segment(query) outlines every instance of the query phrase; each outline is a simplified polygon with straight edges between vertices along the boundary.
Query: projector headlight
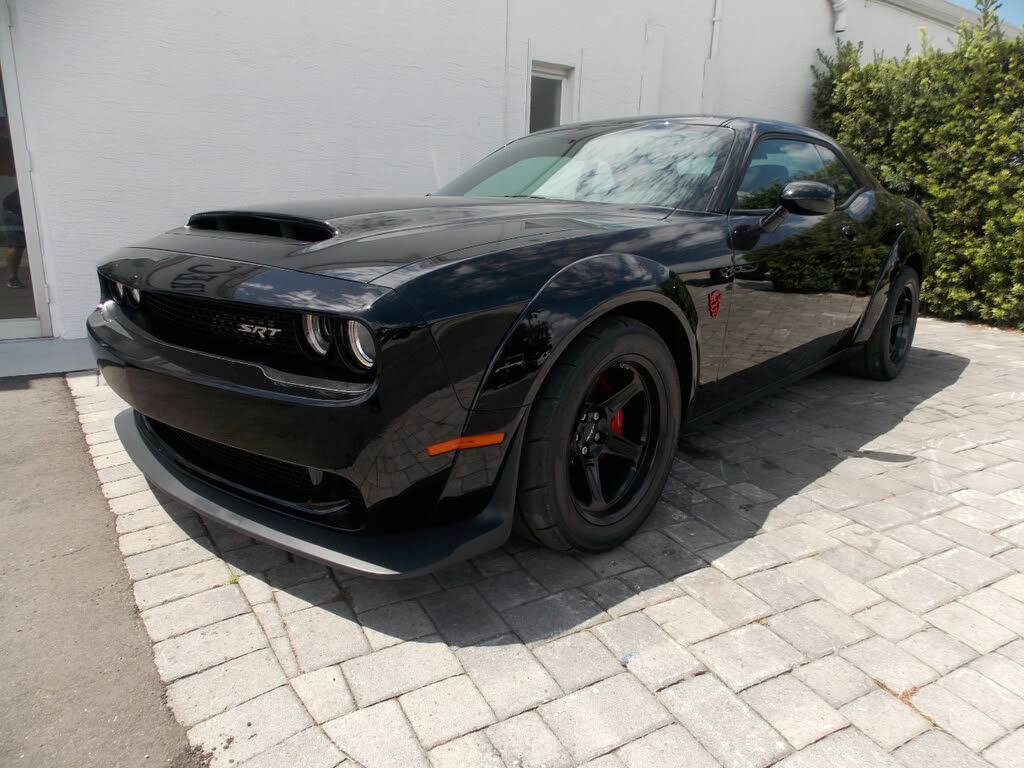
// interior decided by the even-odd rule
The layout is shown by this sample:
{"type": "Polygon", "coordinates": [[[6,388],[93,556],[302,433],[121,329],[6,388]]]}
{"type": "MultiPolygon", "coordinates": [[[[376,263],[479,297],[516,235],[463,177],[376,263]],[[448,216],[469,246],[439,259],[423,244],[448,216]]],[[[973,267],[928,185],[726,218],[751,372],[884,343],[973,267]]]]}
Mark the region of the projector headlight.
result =
{"type": "Polygon", "coordinates": [[[302,318],[302,324],[305,340],[310,350],[315,354],[324,358],[330,350],[332,339],[331,324],[328,318],[322,315],[310,314],[304,314],[302,318]]]}
{"type": "Polygon", "coordinates": [[[363,368],[368,369],[374,367],[377,351],[373,335],[367,327],[358,321],[350,320],[346,324],[346,333],[349,350],[354,361],[363,368]]]}

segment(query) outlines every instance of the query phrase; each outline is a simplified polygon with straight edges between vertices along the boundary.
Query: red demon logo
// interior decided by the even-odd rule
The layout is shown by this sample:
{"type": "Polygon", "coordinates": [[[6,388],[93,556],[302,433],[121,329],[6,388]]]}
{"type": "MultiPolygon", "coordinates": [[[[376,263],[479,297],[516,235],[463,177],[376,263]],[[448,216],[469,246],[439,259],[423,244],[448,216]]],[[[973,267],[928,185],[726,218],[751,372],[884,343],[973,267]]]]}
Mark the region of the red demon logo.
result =
{"type": "Polygon", "coordinates": [[[721,307],[722,298],[722,294],[720,290],[715,290],[708,294],[708,306],[710,314],[713,318],[717,318],[721,307]]]}

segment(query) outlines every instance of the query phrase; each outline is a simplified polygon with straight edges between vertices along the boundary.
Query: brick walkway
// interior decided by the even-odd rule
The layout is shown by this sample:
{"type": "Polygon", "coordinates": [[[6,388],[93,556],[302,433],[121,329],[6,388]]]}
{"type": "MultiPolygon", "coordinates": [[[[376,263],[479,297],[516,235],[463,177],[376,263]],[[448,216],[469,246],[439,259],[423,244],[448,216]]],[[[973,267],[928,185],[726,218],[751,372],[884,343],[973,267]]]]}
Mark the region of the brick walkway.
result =
{"type": "Polygon", "coordinates": [[[500,551],[426,578],[393,583],[351,578],[208,524],[180,507],[159,504],[117,442],[111,419],[123,405],[93,374],[68,377],[104,493],[117,519],[120,544],[171,709],[218,766],[532,767],[781,766],[1024,766],[1024,355],[1024,335],[922,319],[913,356],[898,383],[876,383],[824,372],[687,438],[661,504],[641,533],[620,549],[602,556],[568,557],[515,540],[500,551]]]}

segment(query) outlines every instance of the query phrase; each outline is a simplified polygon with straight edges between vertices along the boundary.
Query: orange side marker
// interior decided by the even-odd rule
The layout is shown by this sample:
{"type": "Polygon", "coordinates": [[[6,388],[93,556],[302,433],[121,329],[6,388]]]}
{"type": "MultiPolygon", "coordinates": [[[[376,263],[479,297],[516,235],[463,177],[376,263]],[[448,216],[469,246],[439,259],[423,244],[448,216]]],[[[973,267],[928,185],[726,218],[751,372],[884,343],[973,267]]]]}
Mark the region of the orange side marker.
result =
{"type": "Polygon", "coordinates": [[[505,437],[505,433],[491,433],[482,435],[466,436],[445,441],[427,446],[427,452],[429,456],[435,456],[457,450],[501,444],[505,437]]]}

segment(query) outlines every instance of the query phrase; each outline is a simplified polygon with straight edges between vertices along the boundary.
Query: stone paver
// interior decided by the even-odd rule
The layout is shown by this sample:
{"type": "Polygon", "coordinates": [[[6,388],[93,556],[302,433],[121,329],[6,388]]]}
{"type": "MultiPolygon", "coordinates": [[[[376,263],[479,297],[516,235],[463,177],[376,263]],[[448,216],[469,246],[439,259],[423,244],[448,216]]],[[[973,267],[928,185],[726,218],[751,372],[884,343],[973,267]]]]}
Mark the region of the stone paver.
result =
{"type": "Polygon", "coordinates": [[[427,749],[494,722],[496,718],[470,679],[463,675],[439,682],[403,695],[398,699],[422,745],[427,749]]]}
{"type": "Polygon", "coordinates": [[[836,709],[850,701],[875,689],[876,685],[865,673],[839,655],[830,655],[797,668],[793,671],[793,675],[811,688],[836,709]]]}
{"type": "Polygon", "coordinates": [[[558,697],[561,693],[559,686],[532,654],[524,647],[515,643],[508,635],[486,644],[464,649],[458,652],[459,659],[499,719],[504,719],[558,697]]]}
{"type": "Polygon", "coordinates": [[[172,711],[216,766],[507,768],[537,766],[752,768],[1020,766],[1024,739],[1024,335],[921,319],[912,357],[899,382],[870,382],[826,371],[685,436],[663,496],[652,517],[627,545],[605,554],[556,554],[514,538],[500,549],[432,575],[391,582],[349,577],[207,522],[179,504],[162,504],[127,458],[111,426],[121,402],[93,375],[67,377],[97,472],[172,711]]]}
{"type": "Polygon", "coordinates": [[[821,601],[814,601],[776,615],[768,619],[768,625],[771,630],[810,657],[824,656],[839,648],[851,645],[870,636],[870,631],[860,622],[850,617],[832,605],[821,601]]]}
{"type": "Polygon", "coordinates": [[[313,724],[308,714],[291,689],[285,686],[243,703],[188,730],[189,741],[194,744],[220,747],[214,754],[213,765],[219,768],[244,761],[265,751],[313,724]]]}
{"type": "Polygon", "coordinates": [[[176,681],[168,686],[166,697],[168,703],[178,720],[187,727],[197,724],[232,707],[285,684],[287,679],[271,650],[262,649],[176,681]]]}
{"type": "Polygon", "coordinates": [[[317,723],[322,723],[348,713],[355,709],[355,702],[339,666],[329,666],[291,678],[291,685],[310,714],[317,723]]]}
{"type": "Polygon", "coordinates": [[[785,739],[738,697],[711,675],[702,675],[674,686],[661,693],[661,701],[684,727],[726,768],[764,768],[788,753],[790,748],[785,739]]]}
{"type": "Polygon", "coordinates": [[[623,674],[585,688],[542,706],[538,710],[545,721],[578,762],[583,762],[636,739],[672,721],[671,717],[662,705],[631,674],[623,674]]]}
{"type": "Polygon", "coordinates": [[[940,727],[955,737],[972,750],[979,751],[988,746],[1003,735],[1005,731],[999,724],[940,684],[934,683],[923,688],[910,698],[921,713],[930,718],[940,727]]]}
{"type": "Polygon", "coordinates": [[[610,653],[606,647],[589,632],[584,632],[561,638],[536,649],[533,653],[547,669],[561,688],[568,693],[622,672],[622,663],[610,653]]]}
{"type": "Polygon", "coordinates": [[[847,718],[814,693],[809,687],[791,675],[781,675],[741,692],[741,698],[783,735],[795,749],[800,749],[847,725],[847,718]]]}
{"type": "Polygon", "coordinates": [[[929,722],[897,697],[880,689],[876,689],[842,707],[841,712],[862,732],[887,751],[895,749],[930,728],[929,722]]]}
{"type": "Polygon", "coordinates": [[[648,768],[655,766],[685,765],[689,768],[717,768],[718,762],[683,728],[675,723],[630,743],[618,750],[617,756],[627,768],[648,768]]]}
{"type": "Polygon", "coordinates": [[[342,751],[367,768],[427,768],[428,761],[397,700],[392,699],[348,714],[327,723],[323,726],[325,732],[342,751]]]}
{"type": "Polygon", "coordinates": [[[574,765],[573,759],[550,729],[536,712],[531,711],[513,717],[487,729],[487,735],[504,760],[506,765],[527,765],[549,766],[553,768],[563,768],[574,765]]]}
{"type": "Polygon", "coordinates": [[[891,642],[877,636],[840,651],[840,655],[861,669],[872,678],[880,681],[893,691],[900,693],[915,687],[923,686],[937,677],[936,672],[904,650],[891,642]]]}
{"type": "Polygon", "coordinates": [[[449,647],[438,639],[429,637],[421,640],[410,641],[346,661],[341,666],[357,702],[362,707],[405,693],[457,674],[462,671],[458,662],[449,647]]]}
{"type": "Polygon", "coordinates": [[[737,691],[781,673],[806,660],[801,653],[762,625],[754,623],[702,642],[693,647],[695,655],[732,689],[737,691]]]}

